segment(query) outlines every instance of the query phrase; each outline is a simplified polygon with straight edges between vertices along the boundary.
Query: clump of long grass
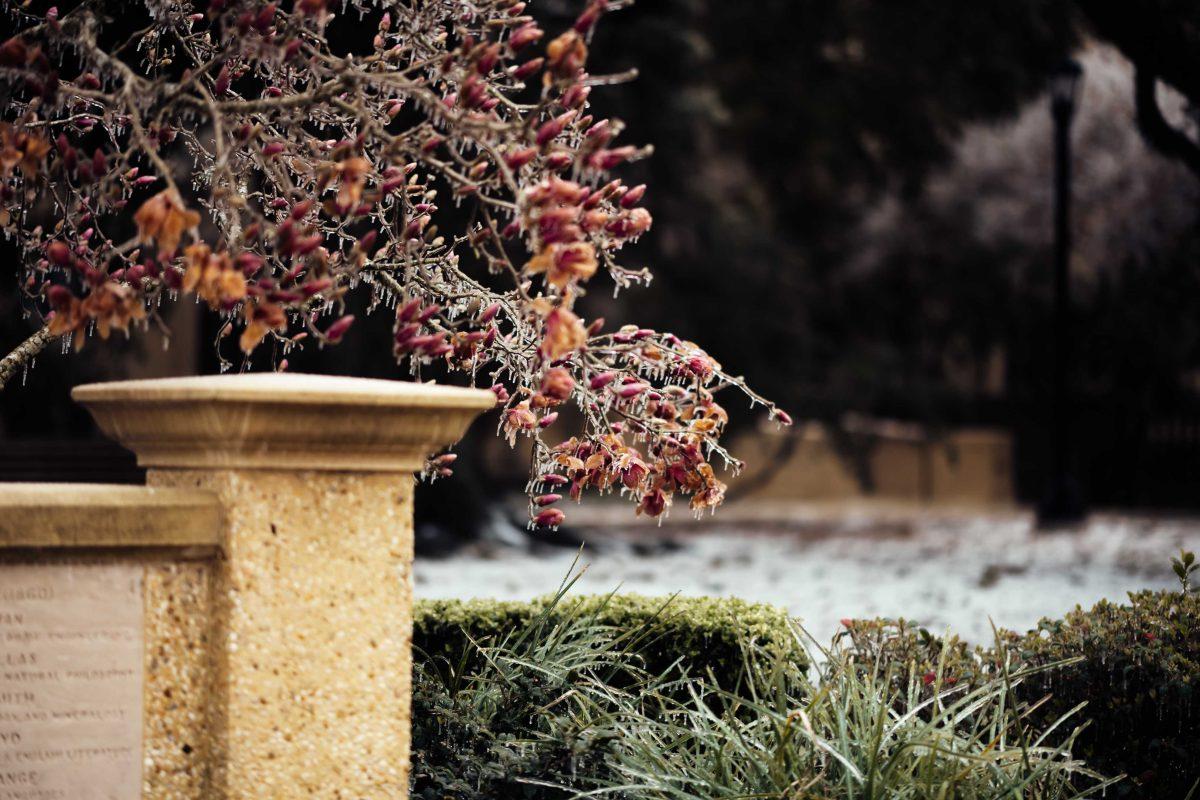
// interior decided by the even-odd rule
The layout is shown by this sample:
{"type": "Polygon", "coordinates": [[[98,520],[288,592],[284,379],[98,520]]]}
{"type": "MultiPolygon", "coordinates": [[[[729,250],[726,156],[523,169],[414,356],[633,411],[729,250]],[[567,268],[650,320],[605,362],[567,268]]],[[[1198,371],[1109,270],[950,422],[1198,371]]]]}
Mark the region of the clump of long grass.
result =
{"type": "Polygon", "coordinates": [[[923,672],[915,663],[899,664],[859,651],[846,639],[828,648],[817,647],[811,670],[799,669],[784,660],[747,658],[740,680],[730,689],[713,688],[717,680],[692,681],[689,702],[664,702],[652,719],[635,713],[623,719],[617,746],[608,761],[613,781],[606,789],[591,793],[661,800],[707,800],[741,798],[856,800],[973,800],[987,798],[1066,800],[1095,796],[1116,782],[1093,771],[1070,753],[1083,724],[1080,705],[1041,730],[1032,729],[1027,718],[1038,704],[1017,703],[1015,688],[1036,674],[1064,667],[1065,662],[1032,667],[1010,667],[1006,660],[995,674],[972,685],[944,681],[944,660],[935,671],[923,672]]]}
{"type": "Polygon", "coordinates": [[[1097,795],[1116,780],[1102,777],[1071,754],[1083,722],[1080,707],[1037,729],[1028,720],[1040,704],[1019,701],[1018,687],[1066,662],[1024,668],[1005,658],[997,669],[969,684],[945,676],[945,656],[935,669],[887,658],[888,647],[864,650],[846,636],[826,649],[807,641],[798,625],[793,632],[813,652],[812,666],[749,642],[738,675],[689,675],[687,654],[662,674],[647,672],[639,652],[656,634],[653,620],[630,631],[597,622],[596,606],[571,605],[568,580],[543,613],[495,641],[469,641],[459,659],[415,659],[413,797],[441,800],[611,798],[623,800],[818,800],[949,800],[1004,799],[1071,800],[1097,795]]]}

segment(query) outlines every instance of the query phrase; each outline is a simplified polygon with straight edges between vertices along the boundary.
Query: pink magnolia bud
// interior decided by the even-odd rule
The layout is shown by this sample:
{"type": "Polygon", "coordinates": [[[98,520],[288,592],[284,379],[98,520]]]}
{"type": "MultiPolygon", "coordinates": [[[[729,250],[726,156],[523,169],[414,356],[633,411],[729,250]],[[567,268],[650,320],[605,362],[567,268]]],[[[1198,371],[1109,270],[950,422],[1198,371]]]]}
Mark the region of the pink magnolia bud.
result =
{"type": "Polygon", "coordinates": [[[262,155],[269,158],[277,155],[283,152],[285,148],[283,143],[279,142],[272,142],[265,145],[262,149],[262,155]]]}
{"type": "Polygon", "coordinates": [[[540,428],[548,428],[558,419],[558,412],[552,412],[547,414],[540,419],[538,423],[540,428]]]}
{"type": "Polygon", "coordinates": [[[625,399],[633,398],[642,393],[647,388],[645,384],[637,383],[630,383],[622,386],[617,390],[618,396],[625,399]]]}
{"type": "Polygon", "coordinates": [[[551,485],[564,485],[570,481],[563,475],[552,473],[548,473],[540,476],[537,481],[551,485]]]}
{"type": "Polygon", "coordinates": [[[607,170],[612,169],[632,157],[636,152],[636,148],[630,145],[618,148],[597,150],[588,160],[589,165],[598,170],[607,170]]]}
{"type": "Polygon", "coordinates": [[[496,395],[497,401],[497,405],[502,405],[510,399],[510,395],[507,389],[501,384],[497,383],[490,387],[491,391],[496,395]]]}
{"type": "Polygon", "coordinates": [[[585,135],[592,142],[600,147],[605,146],[612,138],[614,134],[610,120],[605,119],[596,123],[588,128],[585,135]]]}
{"type": "Polygon", "coordinates": [[[424,350],[428,350],[434,347],[443,340],[440,335],[428,334],[411,337],[408,341],[409,346],[413,349],[424,350]]]}
{"type": "Polygon", "coordinates": [[[500,44],[493,44],[486,48],[476,63],[476,72],[481,75],[486,75],[492,71],[499,59],[500,49],[500,44]]]}
{"type": "Polygon", "coordinates": [[[625,208],[631,208],[637,205],[642,200],[647,188],[645,184],[641,184],[631,189],[624,194],[620,201],[620,205],[625,208]]]}
{"type": "Polygon", "coordinates": [[[565,518],[565,514],[560,509],[554,508],[548,508],[541,511],[535,516],[533,521],[537,526],[553,528],[558,527],[562,523],[565,518]]]}
{"type": "Polygon", "coordinates": [[[234,265],[242,272],[244,276],[249,277],[257,273],[263,264],[263,259],[256,254],[248,252],[243,252],[235,258],[234,265]]]}
{"type": "Polygon", "coordinates": [[[593,390],[598,390],[610,384],[618,377],[616,372],[605,372],[591,378],[589,382],[589,388],[593,390]]]}
{"type": "Polygon", "coordinates": [[[537,151],[535,148],[529,147],[512,152],[505,156],[505,162],[508,167],[514,171],[527,164],[536,157],[537,151]]]}
{"type": "Polygon", "coordinates": [[[571,109],[578,109],[584,106],[587,99],[591,92],[592,87],[577,83],[570,86],[567,91],[563,93],[561,100],[562,105],[566,108],[571,109]]]}
{"type": "Polygon", "coordinates": [[[301,255],[306,255],[316,250],[323,242],[325,237],[320,233],[315,233],[311,235],[300,239],[296,248],[296,252],[301,255]]]}
{"type": "Polygon", "coordinates": [[[331,342],[336,343],[340,341],[355,321],[354,315],[346,315],[336,321],[326,330],[325,335],[331,342]]]}
{"type": "Polygon", "coordinates": [[[73,294],[65,286],[57,285],[53,285],[48,288],[47,295],[48,299],[52,307],[56,310],[60,310],[68,306],[74,298],[73,294]]]}
{"type": "Polygon", "coordinates": [[[214,92],[215,96],[220,97],[226,94],[230,88],[232,77],[227,64],[222,66],[214,83],[214,92]]]}
{"type": "Polygon", "coordinates": [[[532,502],[537,506],[549,506],[560,501],[562,498],[562,494],[552,493],[548,493],[535,497],[532,502]]]}
{"type": "Polygon", "coordinates": [[[273,3],[269,3],[261,9],[255,18],[254,23],[254,27],[261,33],[265,33],[273,22],[276,12],[276,5],[273,3]]]}
{"type": "Polygon", "coordinates": [[[501,309],[501,305],[499,302],[495,302],[486,307],[480,315],[478,320],[482,324],[492,321],[498,314],[501,309]]]}
{"type": "Polygon", "coordinates": [[[541,70],[544,64],[544,58],[538,57],[523,63],[512,70],[513,76],[519,80],[524,80],[541,70]]]}
{"type": "Polygon", "coordinates": [[[58,266],[67,266],[72,263],[74,259],[70,247],[64,243],[56,240],[48,244],[46,250],[47,258],[58,266]]]}
{"type": "Polygon", "coordinates": [[[561,134],[567,124],[575,117],[576,113],[573,109],[551,119],[540,126],[536,136],[536,141],[539,146],[543,146],[561,134]]]}
{"type": "Polygon", "coordinates": [[[601,15],[605,10],[607,6],[606,0],[593,0],[584,11],[576,20],[574,24],[574,29],[581,33],[587,33],[593,28],[601,15]]]}
{"type": "Polygon", "coordinates": [[[422,304],[421,298],[413,298],[408,301],[397,310],[397,319],[407,322],[411,321],[416,318],[422,304]]]}
{"type": "Polygon", "coordinates": [[[540,39],[545,33],[535,23],[531,22],[518,27],[511,35],[509,39],[509,45],[514,52],[518,51],[540,39]]]}

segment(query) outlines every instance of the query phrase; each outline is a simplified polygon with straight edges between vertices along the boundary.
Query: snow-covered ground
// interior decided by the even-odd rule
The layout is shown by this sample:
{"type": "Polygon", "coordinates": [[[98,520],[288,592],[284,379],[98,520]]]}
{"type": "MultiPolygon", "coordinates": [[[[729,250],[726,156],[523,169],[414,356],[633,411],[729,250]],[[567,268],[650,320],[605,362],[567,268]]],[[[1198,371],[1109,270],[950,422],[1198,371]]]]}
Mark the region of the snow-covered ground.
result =
{"type": "Polygon", "coordinates": [[[736,528],[706,527],[704,533],[682,536],[642,527],[617,538],[594,530],[581,554],[569,548],[529,549],[497,545],[478,546],[445,559],[418,558],[415,571],[417,596],[432,598],[488,597],[522,600],[555,590],[578,556],[587,569],[576,591],[604,593],[615,588],[638,593],[732,596],[782,605],[801,618],[812,635],[827,641],[843,617],[904,616],[940,632],[948,628],[973,641],[990,640],[989,616],[998,626],[1024,630],[1043,616],[1059,616],[1076,604],[1089,605],[1102,598],[1121,600],[1132,589],[1176,587],[1168,559],[1183,547],[1200,551],[1200,521],[1097,515],[1082,531],[1037,535],[1027,514],[918,518],[900,524],[854,524],[802,530],[777,529],[763,534],[742,523],[736,528]]]}

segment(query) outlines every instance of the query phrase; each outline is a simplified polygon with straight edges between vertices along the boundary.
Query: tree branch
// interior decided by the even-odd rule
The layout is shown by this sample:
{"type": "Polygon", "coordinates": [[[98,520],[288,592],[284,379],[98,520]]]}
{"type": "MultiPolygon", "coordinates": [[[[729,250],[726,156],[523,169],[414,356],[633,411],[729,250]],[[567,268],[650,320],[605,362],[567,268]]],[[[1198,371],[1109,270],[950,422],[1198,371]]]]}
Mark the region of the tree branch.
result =
{"type": "Polygon", "coordinates": [[[2,390],[11,378],[21,369],[27,366],[47,345],[58,337],[51,333],[47,324],[34,333],[11,352],[0,360],[0,390],[2,390]]]}

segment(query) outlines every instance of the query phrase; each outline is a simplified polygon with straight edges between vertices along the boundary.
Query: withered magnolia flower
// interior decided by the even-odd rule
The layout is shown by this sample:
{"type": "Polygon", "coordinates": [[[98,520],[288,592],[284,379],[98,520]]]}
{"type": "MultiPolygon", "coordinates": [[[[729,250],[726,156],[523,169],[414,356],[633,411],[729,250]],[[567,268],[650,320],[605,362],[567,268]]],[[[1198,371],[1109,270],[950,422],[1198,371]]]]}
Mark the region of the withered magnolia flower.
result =
{"type": "Polygon", "coordinates": [[[575,386],[575,381],[569,370],[561,367],[555,367],[547,370],[542,379],[539,396],[543,398],[547,405],[562,403],[569,399],[575,386]]]}
{"type": "Polygon", "coordinates": [[[527,432],[535,430],[538,424],[538,418],[530,409],[530,404],[528,400],[524,400],[506,411],[503,422],[506,433],[506,437],[511,445],[515,444],[517,433],[522,432],[527,432]]]}
{"type": "Polygon", "coordinates": [[[588,53],[587,47],[581,34],[573,29],[563,33],[550,42],[547,47],[546,56],[547,79],[552,75],[559,79],[569,79],[578,75],[585,65],[588,53]]]}
{"type": "Polygon", "coordinates": [[[337,203],[341,213],[345,213],[354,208],[358,205],[362,197],[366,177],[371,167],[370,163],[367,159],[360,157],[352,157],[337,163],[335,168],[339,181],[337,203]]]}
{"type": "Polygon", "coordinates": [[[83,300],[81,305],[84,316],[94,321],[101,339],[108,339],[111,329],[117,329],[127,332],[131,322],[145,318],[146,314],[143,304],[131,286],[108,281],[94,288],[83,300]]]}
{"type": "Polygon", "coordinates": [[[166,188],[143,203],[134,216],[140,240],[146,244],[157,243],[160,255],[169,258],[176,252],[184,231],[197,226],[201,219],[198,213],[187,209],[174,191],[166,188]]]}
{"type": "MultiPolygon", "coordinates": [[[[48,327],[50,333],[55,336],[59,336],[80,330],[86,322],[82,309],[82,304],[69,290],[60,285],[51,285],[48,290],[48,297],[53,314],[48,327]]],[[[80,336],[74,343],[76,350],[81,349],[84,343],[84,337],[80,336]]]]}
{"type": "Polygon", "coordinates": [[[546,273],[546,281],[561,290],[566,288],[571,282],[583,282],[592,277],[597,270],[598,264],[593,246],[586,242],[575,242],[567,244],[550,244],[526,264],[525,269],[531,274],[546,273]]]}
{"type": "Polygon", "coordinates": [[[583,347],[587,340],[587,332],[581,320],[570,310],[561,307],[553,309],[546,317],[544,337],[540,349],[541,354],[549,361],[555,361],[583,347]]]}
{"type": "Polygon", "coordinates": [[[286,315],[282,307],[277,304],[256,299],[245,304],[243,312],[246,324],[239,339],[240,350],[248,354],[254,351],[261,341],[272,331],[282,331],[286,329],[287,323],[286,315]]]}
{"type": "Polygon", "coordinates": [[[101,339],[107,339],[114,328],[127,332],[131,323],[145,318],[146,312],[141,300],[130,286],[109,281],[96,286],[81,300],[73,296],[64,286],[52,286],[48,296],[55,313],[48,327],[53,335],[73,334],[73,345],[76,351],[82,350],[86,339],[82,331],[93,322],[101,339]]]}
{"type": "Polygon", "coordinates": [[[26,180],[31,180],[37,175],[51,146],[49,142],[36,134],[24,131],[17,131],[9,123],[0,123],[0,177],[7,177],[16,168],[20,169],[26,180]]]}
{"type": "Polygon", "coordinates": [[[184,261],[186,267],[181,286],[186,291],[193,291],[213,309],[231,309],[247,295],[247,283],[244,276],[226,253],[214,254],[208,245],[199,242],[184,249],[184,261]]]}

